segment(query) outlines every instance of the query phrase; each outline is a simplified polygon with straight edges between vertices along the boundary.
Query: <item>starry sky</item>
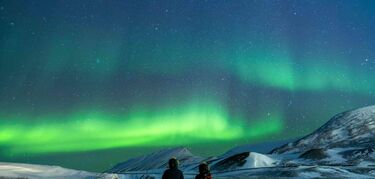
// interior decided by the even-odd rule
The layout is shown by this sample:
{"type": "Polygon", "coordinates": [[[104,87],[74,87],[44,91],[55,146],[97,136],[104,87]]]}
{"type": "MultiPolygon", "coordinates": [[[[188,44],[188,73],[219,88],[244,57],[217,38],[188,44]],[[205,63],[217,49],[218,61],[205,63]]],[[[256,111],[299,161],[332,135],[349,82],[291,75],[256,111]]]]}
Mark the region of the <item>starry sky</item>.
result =
{"type": "Polygon", "coordinates": [[[6,1],[0,0],[0,161],[48,164],[93,171],[102,171],[121,161],[166,147],[185,146],[190,148],[193,152],[204,156],[217,155],[233,147],[244,144],[276,141],[297,138],[311,132],[322,125],[334,114],[353,108],[374,104],[375,96],[375,5],[373,1],[308,1],[304,0],[294,1],[241,1],[139,1],[105,0],[6,1]]]}

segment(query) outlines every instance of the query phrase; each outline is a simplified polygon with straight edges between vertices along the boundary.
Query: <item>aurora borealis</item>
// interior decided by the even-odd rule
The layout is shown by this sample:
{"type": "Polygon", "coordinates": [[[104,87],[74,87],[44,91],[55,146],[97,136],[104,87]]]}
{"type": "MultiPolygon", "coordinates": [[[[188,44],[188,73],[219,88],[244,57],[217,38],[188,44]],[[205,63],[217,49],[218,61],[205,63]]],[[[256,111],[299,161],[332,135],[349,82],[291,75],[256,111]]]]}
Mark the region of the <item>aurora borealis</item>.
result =
{"type": "Polygon", "coordinates": [[[120,161],[164,147],[187,146],[195,153],[203,155],[217,155],[237,145],[282,140],[300,137],[318,128],[334,114],[353,108],[374,104],[375,96],[375,4],[371,1],[105,1],[98,0],[83,1],[0,1],[0,161],[52,164],[73,168],[101,171],[120,161]]]}

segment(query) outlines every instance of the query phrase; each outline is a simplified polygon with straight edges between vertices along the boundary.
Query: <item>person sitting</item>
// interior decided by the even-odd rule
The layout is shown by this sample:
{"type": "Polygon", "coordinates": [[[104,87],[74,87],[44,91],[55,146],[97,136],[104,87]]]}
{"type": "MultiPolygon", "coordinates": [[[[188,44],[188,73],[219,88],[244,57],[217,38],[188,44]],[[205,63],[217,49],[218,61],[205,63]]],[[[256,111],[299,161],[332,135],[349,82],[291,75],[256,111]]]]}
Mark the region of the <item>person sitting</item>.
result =
{"type": "Polygon", "coordinates": [[[211,173],[210,173],[209,169],[208,164],[204,162],[205,163],[201,163],[199,166],[199,173],[200,174],[196,175],[195,179],[212,179],[211,173]]]}
{"type": "Polygon", "coordinates": [[[165,170],[165,172],[163,174],[162,179],[184,179],[183,173],[182,171],[178,169],[178,160],[175,158],[171,158],[168,163],[169,165],[169,169],[165,170]]]}

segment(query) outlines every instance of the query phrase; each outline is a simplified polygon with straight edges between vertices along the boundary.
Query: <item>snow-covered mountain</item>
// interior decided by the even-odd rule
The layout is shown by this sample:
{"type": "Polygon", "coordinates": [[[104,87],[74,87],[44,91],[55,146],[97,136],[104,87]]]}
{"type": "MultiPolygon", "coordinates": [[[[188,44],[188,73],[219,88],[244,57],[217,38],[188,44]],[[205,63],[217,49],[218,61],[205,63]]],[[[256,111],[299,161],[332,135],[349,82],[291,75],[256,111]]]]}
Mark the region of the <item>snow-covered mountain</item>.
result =
{"type": "Polygon", "coordinates": [[[198,169],[198,165],[203,162],[206,162],[210,164],[212,170],[222,171],[225,170],[237,170],[247,168],[267,167],[274,166],[277,162],[277,160],[272,159],[269,155],[252,152],[250,145],[246,145],[240,147],[234,148],[222,155],[217,157],[211,157],[205,158],[197,156],[193,154],[186,148],[182,147],[165,149],[143,156],[130,159],[124,162],[120,163],[116,165],[112,168],[106,171],[106,173],[125,173],[142,171],[155,172],[159,172],[165,170],[168,166],[168,160],[173,157],[177,158],[180,163],[179,167],[185,171],[189,171],[196,172],[198,169]]]}
{"type": "Polygon", "coordinates": [[[133,158],[126,161],[118,164],[106,172],[111,173],[119,173],[131,171],[143,171],[148,170],[165,169],[168,165],[168,160],[173,157],[178,158],[181,167],[186,168],[193,165],[194,166],[198,165],[204,158],[197,156],[193,155],[187,148],[181,147],[176,148],[170,148],[158,151],[151,154],[140,157],[133,158]]]}
{"type": "Polygon", "coordinates": [[[253,168],[267,167],[271,167],[276,165],[279,162],[267,155],[254,152],[244,152],[242,153],[235,154],[224,158],[221,158],[210,163],[212,171],[222,171],[237,170],[253,168]]]}
{"type": "MultiPolygon", "coordinates": [[[[217,157],[213,157],[205,158],[198,156],[194,155],[189,149],[183,147],[171,148],[164,149],[147,155],[130,159],[124,162],[120,163],[116,165],[112,168],[106,171],[110,173],[121,173],[133,171],[142,171],[149,170],[166,169],[168,160],[172,157],[178,158],[180,163],[180,167],[188,171],[197,169],[198,165],[202,162],[207,162],[213,164],[215,164],[219,162],[224,163],[231,160],[225,160],[228,159],[234,158],[243,152],[246,157],[250,156],[248,160],[254,160],[251,158],[256,158],[261,159],[257,156],[263,156],[267,159],[267,155],[259,154],[261,153],[268,153],[271,149],[291,140],[287,140],[283,141],[279,141],[245,145],[239,146],[231,149],[222,155],[217,157]]],[[[248,164],[245,166],[259,166],[263,163],[268,163],[268,160],[264,162],[262,161],[252,164],[248,164]]],[[[242,165],[240,161],[238,164],[238,168],[241,168],[242,165]]]]}
{"type": "Polygon", "coordinates": [[[359,166],[374,166],[375,162],[375,106],[370,106],[341,113],[335,116],[324,125],[312,133],[294,142],[289,143],[275,149],[271,153],[273,154],[298,156],[299,157],[283,160],[284,165],[322,165],[359,166]]]}
{"type": "MultiPolygon", "coordinates": [[[[261,154],[252,151],[252,145],[246,145],[234,148],[220,156],[201,160],[208,162],[216,178],[221,178],[237,176],[250,177],[269,177],[273,176],[278,177],[375,177],[375,106],[366,107],[341,113],[335,116],[324,125],[312,133],[298,140],[273,149],[269,154],[261,154]]],[[[181,166],[181,169],[188,173],[196,172],[199,159],[195,164],[189,163],[189,167],[181,166]]],[[[166,162],[168,157],[162,159],[166,162]]]]}
{"type": "Polygon", "coordinates": [[[341,113],[335,116],[321,127],[312,133],[302,138],[274,149],[268,154],[262,154],[253,151],[254,145],[246,145],[234,148],[220,156],[216,157],[205,158],[193,155],[187,148],[180,147],[162,150],[140,157],[134,158],[118,164],[101,175],[87,172],[72,170],[54,166],[46,166],[19,164],[0,163],[0,177],[13,177],[42,178],[46,177],[59,178],[88,178],[92,177],[109,178],[124,178],[128,179],[147,178],[160,178],[163,172],[167,167],[167,163],[170,158],[175,157],[180,161],[180,169],[184,171],[185,178],[193,178],[197,173],[199,164],[204,161],[208,163],[211,169],[214,178],[231,178],[235,177],[239,178],[260,177],[287,177],[310,178],[318,177],[329,178],[375,178],[375,105],[341,113]]]}
{"type": "Polygon", "coordinates": [[[273,141],[269,142],[265,142],[253,144],[247,144],[238,146],[231,149],[224,153],[221,157],[229,156],[240,153],[245,152],[250,152],[264,153],[262,154],[268,153],[275,148],[287,143],[294,141],[296,139],[288,139],[290,140],[273,141]]]}
{"type": "Polygon", "coordinates": [[[360,108],[355,110],[349,111],[344,112],[334,116],[334,117],[321,127],[312,133],[296,141],[275,149],[271,152],[276,154],[289,153],[304,152],[311,149],[318,148],[331,148],[354,147],[370,147],[374,146],[375,142],[375,106],[370,106],[368,107],[360,108]]]}
{"type": "Polygon", "coordinates": [[[145,156],[131,159],[125,162],[118,164],[114,167],[105,173],[114,173],[118,174],[118,177],[129,178],[160,178],[163,172],[167,167],[168,160],[172,157],[176,157],[180,162],[180,169],[184,171],[185,178],[193,178],[197,173],[199,164],[202,162],[207,162],[213,172],[232,171],[239,171],[254,168],[271,167],[276,166],[279,161],[274,159],[269,155],[252,152],[235,153],[230,156],[228,152],[222,156],[205,158],[194,156],[187,148],[173,148],[171,149],[161,150],[145,156]]]}

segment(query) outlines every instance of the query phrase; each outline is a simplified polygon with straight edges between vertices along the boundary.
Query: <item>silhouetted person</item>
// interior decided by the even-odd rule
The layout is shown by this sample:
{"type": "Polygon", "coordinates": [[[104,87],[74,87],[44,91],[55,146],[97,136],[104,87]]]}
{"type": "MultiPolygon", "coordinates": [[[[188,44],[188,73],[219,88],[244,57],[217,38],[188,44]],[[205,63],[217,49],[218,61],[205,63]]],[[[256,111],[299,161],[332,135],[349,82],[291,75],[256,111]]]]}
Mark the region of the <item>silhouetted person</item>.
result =
{"type": "Polygon", "coordinates": [[[201,163],[199,166],[199,173],[200,174],[196,175],[195,179],[212,179],[211,172],[210,174],[209,168],[207,163],[201,163]]]}
{"type": "Polygon", "coordinates": [[[168,163],[169,165],[169,169],[167,169],[164,173],[162,177],[162,179],[184,179],[184,177],[182,171],[178,169],[178,162],[176,158],[171,158],[168,163]]]}

